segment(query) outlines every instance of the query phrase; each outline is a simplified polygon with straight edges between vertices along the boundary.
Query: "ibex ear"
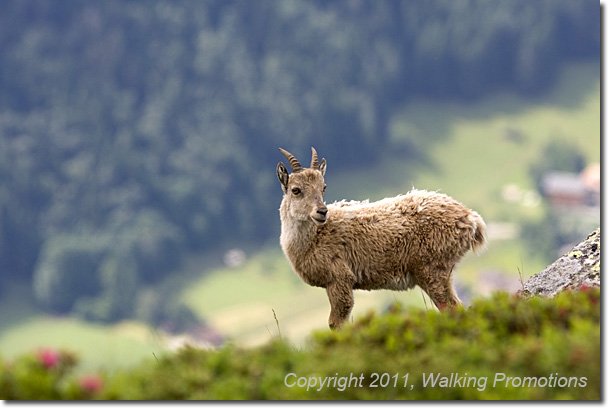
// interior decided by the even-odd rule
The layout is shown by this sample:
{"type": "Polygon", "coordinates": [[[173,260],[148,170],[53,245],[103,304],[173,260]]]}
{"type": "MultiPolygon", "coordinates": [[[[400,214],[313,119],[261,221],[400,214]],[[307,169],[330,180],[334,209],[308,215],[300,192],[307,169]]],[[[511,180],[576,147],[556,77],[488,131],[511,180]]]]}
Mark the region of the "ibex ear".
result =
{"type": "Polygon", "coordinates": [[[286,168],[282,162],[279,162],[276,169],[277,175],[280,182],[282,186],[284,193],[286,193],[288,189],[288,186],[289,174],[286,168]]]}
{"type": "Polygon", "coordinates": [[[319,165],[319,169],[324,177],[326,170],[326,160],[323,158],[319,165]]]}

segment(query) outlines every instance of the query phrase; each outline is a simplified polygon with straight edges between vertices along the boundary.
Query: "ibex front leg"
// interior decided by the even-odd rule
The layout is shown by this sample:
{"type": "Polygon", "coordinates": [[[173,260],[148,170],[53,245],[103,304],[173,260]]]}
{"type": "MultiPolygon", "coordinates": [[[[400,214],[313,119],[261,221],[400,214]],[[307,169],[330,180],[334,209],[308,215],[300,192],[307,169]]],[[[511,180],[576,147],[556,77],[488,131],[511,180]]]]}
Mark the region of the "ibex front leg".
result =
{"type": "Polygon", "coordinates": [[[331,329],[338,329],[349,317],[354,304],[353,291],[353,274],[346,268],[334,270],[334,281],[326,287],[327,294],[330,302],[331,308],[329,319],[329,325],[331,329]]]}

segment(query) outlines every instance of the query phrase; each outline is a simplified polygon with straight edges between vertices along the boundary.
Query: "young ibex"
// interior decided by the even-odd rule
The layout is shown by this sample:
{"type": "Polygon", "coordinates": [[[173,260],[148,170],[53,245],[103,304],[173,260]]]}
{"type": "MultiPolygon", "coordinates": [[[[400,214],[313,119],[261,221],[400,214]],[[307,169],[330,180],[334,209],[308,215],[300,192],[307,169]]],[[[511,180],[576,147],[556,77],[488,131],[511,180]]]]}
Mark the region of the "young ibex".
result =
{"type": "Polygon", "coordinates": [[[486,224],[478,214],[444,194],[417,190],[392,198],[387,198],[374,203],[341,201],[327,206],[324,202],[326,160],[318,161],[317,151],[313,148],[310,168],[304,168],[292,154],[280,148],[288,160],[292,170],[290,175],[282,162],[277,165],[277,172],[284,194],[280,209],[281,225],[281,246],[294,271],[306,284],[325,288],[331,305],[329,326],[335,329],[348,319],[354,303],[353,289],[372,290],[376,289],[407,290],[417,285],[424,290],[439,309],[462,304],[452,287],[452,270],[467,251],[483,248],[486,242],[486,224]]]}

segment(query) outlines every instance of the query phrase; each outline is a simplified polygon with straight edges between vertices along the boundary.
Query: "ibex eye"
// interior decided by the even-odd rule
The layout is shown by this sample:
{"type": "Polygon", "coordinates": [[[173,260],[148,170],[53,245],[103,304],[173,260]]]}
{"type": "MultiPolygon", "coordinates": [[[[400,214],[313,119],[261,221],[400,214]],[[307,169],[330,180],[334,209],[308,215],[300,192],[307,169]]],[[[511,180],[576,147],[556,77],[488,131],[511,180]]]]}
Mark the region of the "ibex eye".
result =
{"type": "Polygon", "coordinates": [[[326,189],[326,185],[324,185],[323,190],[324,193],[326,189]]]}
{"type": "Polygon", "coordinates": [[[301,190],[300,189],[295,187],[296,188],[292,188],[292,193],[295,195],[297,195],[301,193],[301,190]]]}

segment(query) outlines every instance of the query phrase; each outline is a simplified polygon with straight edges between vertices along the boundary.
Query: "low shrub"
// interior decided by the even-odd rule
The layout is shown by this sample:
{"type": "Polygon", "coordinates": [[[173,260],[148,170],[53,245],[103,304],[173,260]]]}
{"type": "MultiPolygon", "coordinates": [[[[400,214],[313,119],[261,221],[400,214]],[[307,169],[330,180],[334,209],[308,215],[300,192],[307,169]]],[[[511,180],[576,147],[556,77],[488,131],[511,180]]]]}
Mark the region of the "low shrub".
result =
{"type": "Polygon", "coordinates": [[[535,298],[527,299],[503,293],[475,301],[470,308],[442,312],[407,309],[395,304],[384,314],[368,314],[338,332],[322,331],[313,334],[306,348],[297,349],[278,339],[258,348],[244,349],[229,344],[217,350],[205,350],[189,347],[106,377],[99,377],[88,383],[64,377],[67,370],[59,371],[29,357],[23,357],[10,364],[2,364],[3,373],[0,377],[0,393],[2,398],[86,398],[154,400],[165,399],[274,399],[368,399],[489,399],[542,400],[559,399],[600,400],[600,291],[596,288],[584,288],[577,291],[561,293],[552,299],[535,298]],[[34,378],[46,380],[36,389],[31,386],[34,378]]]}
{"type": "Polygon", "coordinates": [[[104,386],[104,379],[98,375],[87,375],[79,377],[74,377],[73,372],[78,362],[78,358],[72,353],[67,351],[45,348],[21,357],[14,361],[0,361],[0,398],[6,400],[82,400],[95,398],[102,390],[104,386]]]}

